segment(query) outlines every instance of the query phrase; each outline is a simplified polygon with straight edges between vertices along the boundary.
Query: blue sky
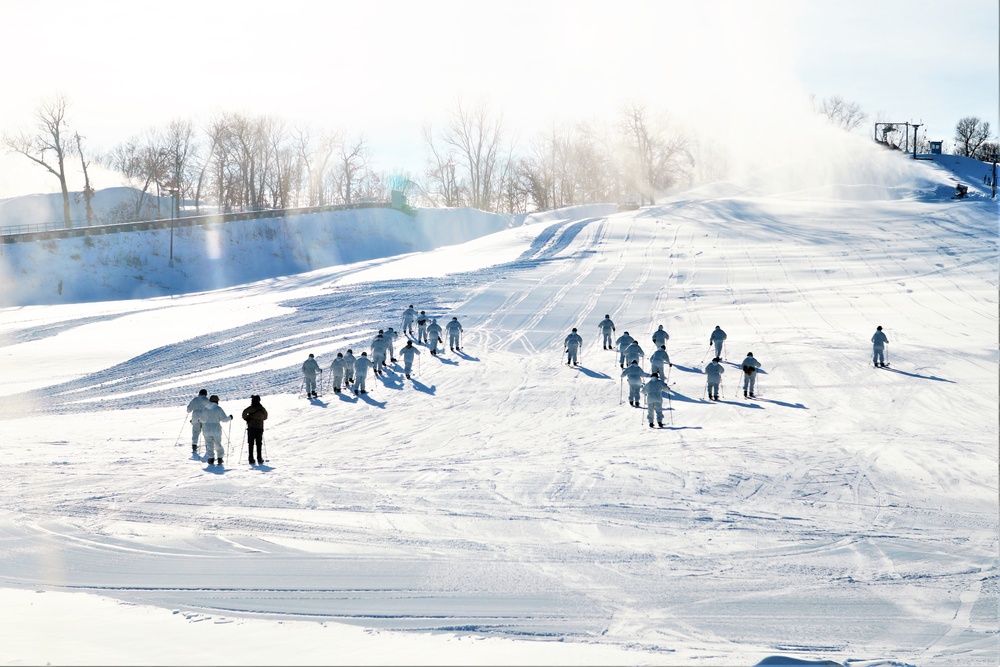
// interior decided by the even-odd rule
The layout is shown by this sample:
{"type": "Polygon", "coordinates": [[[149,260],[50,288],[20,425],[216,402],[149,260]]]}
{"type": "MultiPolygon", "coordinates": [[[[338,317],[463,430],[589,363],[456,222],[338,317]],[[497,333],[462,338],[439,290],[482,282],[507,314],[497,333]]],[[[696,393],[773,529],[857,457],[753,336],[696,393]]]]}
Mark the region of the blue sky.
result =
{"type": "MultiPolygon", "coordinates": [[[[486,98],[504,110],[508,126],[524,143],[549,123],[612,116],[625,100],[642,101],[696,118],[709,109],[750,123],[808,98],[838,95],[859,105],[873,119],[924,122],[929,139],[950,139],[957,119],[975,114],[998,126],[998,12],[996,0],[798,2],[782,1],[727,2],[516,0],[498,5],[439,0],[422,3],[387,0],[377,3],[171,2],[168,7],[111,0],[86,4],[63,1],[6,0],[0,4],[0,59],[19,66],[5,70],[5,94],[0,97],[0,131],[27,125],[40,99],[61,91],[71,100],[71,121],[92,146],[102,149],[178,117],[206,120],[220,110],[278,114],[291,122],[367,135],[380,168],[420,170],[422,159],[421,127],[442,124],[457,97],[486,98]]],[[[18,156],[0,156],[0,197],[55,189],[56,179],[18,156]]]]}

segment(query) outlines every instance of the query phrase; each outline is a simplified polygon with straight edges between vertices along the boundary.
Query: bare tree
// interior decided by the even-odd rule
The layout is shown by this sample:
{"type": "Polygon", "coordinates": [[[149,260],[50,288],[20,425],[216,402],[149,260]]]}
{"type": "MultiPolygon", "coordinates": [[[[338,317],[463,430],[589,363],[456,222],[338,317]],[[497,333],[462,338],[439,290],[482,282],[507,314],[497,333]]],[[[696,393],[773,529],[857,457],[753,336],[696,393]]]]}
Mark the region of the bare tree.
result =
{"type": "Polygon", "coordinates": [[[848,103],[840,95],[822,99],[819,106],[819,112],[826,117],[831,123],[848,131],[852,131],[859,127],[868,117],[861,109],[857,103],[848,103]]]}
{"type": "Polygon", "coordinates": [[[455,169],[457,162],[453,149],[450,149],[446,152],[438,147],[435,142],[433,133],[430,125],[424,125],[422,130],[424,142],[429,152],[425,174],[429,182],[428,193],[433,201],[437,197],[436,204],[442,204],[447,207],[461,206],[461,199],[458,185],[455,176],[455,169]]]}
{"type": "Polygon", "coordinates": [[[326,174],[330,160],[335,150],[342,142],[342,137],[337,133],[324,134],[314,143],[310,132],[308,128],[294,130],[292,142],[302,168],[306,173],[308,188],[308,206],[322,206],[326,204],[326,190],[325,186],[326,174]]]}
{"type": "Polygon", "coordinates": [[[621,126],[625,143],[623,170],[626,180],[640,198],[640,206],[646,197],[654,205],[656,193],[668,189],[682,177],[687,177],[695,162],[690,152],[691,140],[687,133],[672,131],[667,116],[649,120],[646,108],[631,102],[624,107],[621,118],[621,126]]]}
{"type": "Polygon", "coordinates": [[[147,199],[151,186],[165,183],[168,177],[169,162],[167,151],[164,147],[160,136],[153,130],[149,130],[142,136],[132,138],[115,146],[102,160],[105,165],[122,174],[133,191],[133,219],[139,220],[147,218],[147,199]]]}
{"type": "MultiPolygon", "coordinates": [[[[208,148],[203,160],[196,182],[194,195],[196,212],[200,213],[200,207],[205,179],[209,169],[218,158],[224,149],[228,127],[224,115],[212,121],[206,131],[208,142],[208,148]]],[[[221,191],[219,195],[219,205],[221,208],[221,191]]]]}
{"type": "Polygon", "coordinates": [[[72,150],[68,133],[66,117],[68,100],[64,95],[59,94],[42,102],[35,111],[36,125],[34,132],[22,132],[16,135],[4,135],[3,143],[9,151],[21,154],[47,170],[59,180],[63,200],[64,222],[67,229],[72,227],[69,191],[67,185],[65,159],[72,150]]]}
{"type": "Polygon", "coordinates": [[[467,107],[460,98],[456,103],[443,138],[445,143],[455,151],[467,182],[470,206],[484,210],[493,210],[495,190],[497,186],[499,160],[504,136],[502,113],[494,112],[485,101],[467,107]]]}
{"type": "MultiPolygon", "coordinates": [[[[354,202],[370,157],[366,138],[362,135],[354,138],[341,140],[337,148],[337,162],[336,171],[339,194],[341,201],[346,204],[350,204],[354,202]]],[[[369,181],[363,188],[369,192],[373,191],[373,181],[369,181]]]]}
{"type": "Polygon", "coordinates": [[[185,192],[190,193],[192,186],[191,164],[197,148],[195,140],[195,133],[193,121],[176,119],[170,122],[163,136],[165,165],[168,171],[166,185],[172,194],[176,215],[180,217],[182,200],[185,192]]]}
{"type": "Polygon", "coordinates": [[[956,154],[963,156],[976,158],[980,149],[984,143],[988,142],[990,138],[990,124],[977,117],[966,117],[957,122],[955,130],[956,154]]]}
{"type": "Polygon", "coordinates": [[[76,147],[76,151],[80,158],[84,180],[84,188],[82,194],[85,201],[87,227],[93,224],[93,213],[92,202],[94,195],[94,190],[90,182],[88,169],[89,163],[85,158],[82,146],[82,139],[78,132],[74,135],[76,147]]]}

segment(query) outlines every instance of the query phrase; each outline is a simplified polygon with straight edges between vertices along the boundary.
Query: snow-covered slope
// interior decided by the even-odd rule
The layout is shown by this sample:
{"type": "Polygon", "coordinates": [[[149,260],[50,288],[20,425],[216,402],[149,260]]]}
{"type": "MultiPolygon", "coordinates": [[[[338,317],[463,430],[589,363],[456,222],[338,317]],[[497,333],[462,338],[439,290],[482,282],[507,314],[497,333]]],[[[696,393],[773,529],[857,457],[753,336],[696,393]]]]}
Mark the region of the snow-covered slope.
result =
{"type": "Polygon", "coordinates": [[[5,465],[1,467],[4,625],[13,635],[8,661],[132,662],[278,664],[750,664],[775,655],[862,665],[993,665],[997,654],[997,206],[985,198],[951,201],[946,170],[882,152],[862,174],[816,174],[782,193],[775,180],[719,184],[639,211],[556,217],[435,250],[350,264],[184,296],[3,309],[0,321],[0,386],[5,465]],[[396,366],[368,393],[303,398],[299,365],[312,352],[326,368],[338,351],[366,349],[378,329],[396,325],[408,304],[465,325],[464,350],[432,358],[424,347],[411,380],[396,366]],[[650,333],[663,323],[671,359],[665,429],[649,429],[643,411],[624,404],[618,359],[599,344],[597,324],[606,313],[651,352],[650,333]],[[191,456],[185,404],[204,386],[235,416],[224,469],[191,456]],[[248,467],[239,413],[259,393],[270,414],[265,433],[268,465],[248,467]],[[86,623],[61,625],[54,641],[47,616],[72,607],[136,630],[95,646],[86,623]],[[714,325],[728,331],[722,401],[706,401],[704,368],[714,325]],[[743,399],[738,364],[749,350],[763,364],[757,398],[743,399]],[[869,340],[878,324],[888,333],[890,369],[872,368],[869,340]],[[573,326],[585,336],[580,367],[565,365],[562,342],[573,326]],[[375,630],[357,635],[339,622],[375,630]]]}

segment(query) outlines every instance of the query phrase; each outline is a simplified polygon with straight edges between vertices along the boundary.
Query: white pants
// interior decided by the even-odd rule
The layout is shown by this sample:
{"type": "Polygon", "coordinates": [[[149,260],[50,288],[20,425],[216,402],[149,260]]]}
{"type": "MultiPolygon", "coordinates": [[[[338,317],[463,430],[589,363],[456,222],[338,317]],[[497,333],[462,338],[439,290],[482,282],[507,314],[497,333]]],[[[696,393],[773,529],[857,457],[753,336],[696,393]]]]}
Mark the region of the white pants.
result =
{"type": "Polygon", "coordinates": [[[648,416],[648,420],[650,424],[655,423],[659,424],[663,422],[662,407],[662,400],[658,402],[647,402],[648,416]]]}

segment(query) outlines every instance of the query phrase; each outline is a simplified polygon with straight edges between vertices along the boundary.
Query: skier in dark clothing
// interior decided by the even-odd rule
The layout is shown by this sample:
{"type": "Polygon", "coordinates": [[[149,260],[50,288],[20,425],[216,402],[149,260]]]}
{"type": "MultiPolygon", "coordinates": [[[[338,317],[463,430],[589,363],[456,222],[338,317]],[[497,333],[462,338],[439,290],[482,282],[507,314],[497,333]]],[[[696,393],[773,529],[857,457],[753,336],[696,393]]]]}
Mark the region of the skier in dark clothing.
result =
{"type": "Polygon", "coordinates": [[[247,433],[249,448],[249,464],[253,465],[264,462],[262,450],[264,422],[269,416],[262,403],[259,395],[251,395],[251,405],[243,410],[242,417],[247,422],[247,433]],[[255,445],[256,447],[256,459],[255,456],[255,445]]]}

